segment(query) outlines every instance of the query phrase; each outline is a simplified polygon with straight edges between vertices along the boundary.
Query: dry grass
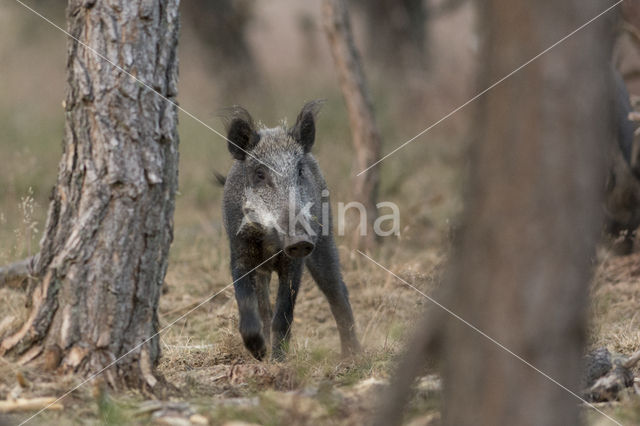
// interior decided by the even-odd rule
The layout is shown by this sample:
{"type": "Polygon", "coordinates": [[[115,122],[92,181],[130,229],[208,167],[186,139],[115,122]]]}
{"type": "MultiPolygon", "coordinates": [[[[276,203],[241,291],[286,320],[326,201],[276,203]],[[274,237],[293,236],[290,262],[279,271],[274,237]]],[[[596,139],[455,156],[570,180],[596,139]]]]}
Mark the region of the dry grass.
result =
{"type": "Polygon", "coordinates": [[[640,349],[640,312],[638,308],[640,301],[640,253],[634,253],[628,256],[617,257],[603,251],[592,289],[592,326],[591,345],[595,347],[605,346],[611,351],[626,354],[632,353],[640,349]]]}

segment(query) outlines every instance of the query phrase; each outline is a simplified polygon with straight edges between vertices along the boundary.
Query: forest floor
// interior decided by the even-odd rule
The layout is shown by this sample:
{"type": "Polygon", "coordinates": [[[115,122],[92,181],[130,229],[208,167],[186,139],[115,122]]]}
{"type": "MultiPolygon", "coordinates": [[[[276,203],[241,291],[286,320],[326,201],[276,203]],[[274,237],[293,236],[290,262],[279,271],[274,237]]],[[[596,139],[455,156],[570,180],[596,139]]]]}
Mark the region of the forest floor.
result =
{"type": "MultiPolygon", "coordinates": [[[[171,267],[166,280],[167,292],[161,297],[160,326],[165,327],[214,294],[220,293],[161,334],[162,355],[158,371],[174,388],[158,399],[133,391],[115,392],[107,390],[100,379],[87,383],[61,401],[64,410],[44,412],[29,423],[36,424],[212,424],[311,425],[320,424],[353,425],[365,423],[375,411],[393,373],[393,368],[411,329],[429,302],[413,290],[345,246],[340,247],[345,280],[348,284],[364,354],[349,360],[341,359],[336,327],[325,299],[305,272],[296,308],[292,342],[288,359],[284,363],[260,362],[253,359],[243,347],[237,328],[237,311],[228,272],[228,251],[222,230],[197,214],[189,214],[187,223],[183,223],[184,216],[178,215],[171,267]]],[[[592,296],[590,347],[607,347],[610,351],[628,355],[637,350],[640,337],[638,306],[640,302],[640,252],[618,258],[603,248],[599,250],[592,296]]],[[[432,294],[441,282],[447,254],[447,243],[444,239],[430,248],[413,254],[403,249],[400,241],[388,243],[375,251],[374,256],[405,280],[427,294],[432,294]]],[[[22,397],[59,396],[81,382],[79,377],[48,375],[3,359],[0,365],[0,400],[13,393],[22,397]],[[25,387],[18,385],[17,375],[24,377],[25,387]]],[[[425,370],[406,414],[406,425],[434,425],[439,423],[441,382],[436,372],[425,370]]],[[[625,424],[637,424],[640,420],[640,397],[626,395],[621,401],[598,404],[599,408],[625,424]]],[[[0,289],[0,310],[20,319],[24,301],[24,293],[11,289],[0,289]]],[[[608,424],[604,417],[586,407],[584,411],[590,425],[608,424]]],[[[8,424],[17,424],[30,416],[29,412],[4,418],[8,424]]]]}
{"type": "MultiPolygon", "coordinates": [[[[65,410],[47,412],[33,420],[34,424],[71,424],[95,421],[103,424],[144,423],[154,414],[185,419],[196,412],[213,424],[223,424],[232,420],[261,424],[361,424],[376,406],[377,395],[384,389],[407,332],[416,321],[426,302],[412,290],[359,255],[341,248],[345,279],[348,284],[364,353],[352,360],[341,359],[336,327],[325,299],[305,272],[298,300],[289,357],[285,363],[257,362],[244,349],[237,328],[237,310],[228,272],[228,252],[223,234],[205,222],[190,228],[177,223],[172,266],[166,280],[167,292],[161,297],[160,326],[164,327],[213,294],[221,293],[177,323],[161,335],[162,358],[157,371],[178,389],[169,393],[170,408],[150,411],[148,397],[138,393],[96,392],[102,382],[89,383],[62,401],[65,410]]],[[[19,395],[23,397],[60,395],[80,381],[73,377],[44,376],[35,371],[4,361],[0,365],[0,399],[17,387],[16,374],[21,373],[30,385],[19,395]]],[[[422,291],[431,292],[438,281],[444,256],[436,250],[419,253],[415,262],[395,260],[389,248],[380,252],[390,268],[422,291]]],[[[422,419],[437,418],[439,381],[436,376],[427,376],[421,383],[421,392],[412,405],[422,419]]],[[[0,291],[0,311],[15,312],[17,318],[21,317],[18,307],[25,303],[20,291],[4,289],[0,291]]],[[[24,415],[8,418],[10,423],[28,417],[24,415]]]]}

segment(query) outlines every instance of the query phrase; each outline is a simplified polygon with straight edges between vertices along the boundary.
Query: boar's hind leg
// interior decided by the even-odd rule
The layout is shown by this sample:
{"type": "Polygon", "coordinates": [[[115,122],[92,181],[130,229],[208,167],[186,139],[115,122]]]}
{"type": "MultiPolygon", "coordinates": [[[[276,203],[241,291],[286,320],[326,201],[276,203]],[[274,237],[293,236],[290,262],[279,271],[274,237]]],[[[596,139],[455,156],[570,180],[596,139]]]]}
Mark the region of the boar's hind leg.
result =
{"type": "Polygon", "coordinates": [[[256,291],[256,284],[258,272],[254,271],[246,275],[246,271],[233,268],[232,272],[234,283],[235,295],[238,307],[240,319],[239,329],[245,346],[257,360],[261,360],[266,354],[266,348],[259,311],[258,295],[256,291]]]}
{"type": "Polygon", "coordinates": [[[293,321],[293,315],[296,298],[298,293],[301,279],[303,262],[299,259],[290,259],[283,256],[283,260],[278,269],[279,282],[275,313],[272,324],[272,332],[273,336],[272,347],[272,358],[277,361],[281,361],[285,359],[288,344],[290,339],[290,332],[293,321]]]}
{"type": "Polygon", "coordinates": [[[356,336],[354,320],[348,296],[348,291],[341,277],[338,254],[333,241],[330,237],[320,238],[315,249],[307,259],[306,264],[313,278],[328,300],[339,331],[343,356],[350,356],[360,351],[360,346],[356,336]]]}

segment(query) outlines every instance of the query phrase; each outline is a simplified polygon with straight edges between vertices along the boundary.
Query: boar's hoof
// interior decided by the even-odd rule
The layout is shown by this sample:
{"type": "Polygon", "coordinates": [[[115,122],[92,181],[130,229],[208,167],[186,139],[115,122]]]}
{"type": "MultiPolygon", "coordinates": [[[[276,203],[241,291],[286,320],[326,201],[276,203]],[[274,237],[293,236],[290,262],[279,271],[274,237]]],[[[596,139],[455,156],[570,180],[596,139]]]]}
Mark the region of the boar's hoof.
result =
{"type": "Polygon", "coordinates": [[[265,356],[267,352],[264,337],[259,333],[254,333],[250,334],[243,335],[243,339],[245,347],[250,351],[254,358],[258,360],[262,360],[265,356]]]}

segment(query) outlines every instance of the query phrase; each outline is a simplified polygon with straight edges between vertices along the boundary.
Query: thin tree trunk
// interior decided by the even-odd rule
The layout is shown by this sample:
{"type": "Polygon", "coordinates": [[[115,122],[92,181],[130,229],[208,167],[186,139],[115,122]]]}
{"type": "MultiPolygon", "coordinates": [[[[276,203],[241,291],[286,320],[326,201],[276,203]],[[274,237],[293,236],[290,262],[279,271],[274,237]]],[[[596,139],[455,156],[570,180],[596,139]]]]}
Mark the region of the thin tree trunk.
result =
{"type": "MultiPolygon", "coordinates": [[[[482,97],[476,122],[467,197],[458,244],[449,272],[450,285],[440,299],[451,310],[571,390],[579,392],[589,286],[592,275],[591,261],[600,231],[607,143],[613,137],[611,112],[610,23],[604,17],[482,97]]],[[[571,425],[580,423],[579,400],[457,319],[447,317],[425,331],[441,329],[442,358],[444,369],[444,425],[571,425]]],[[[603,8],[597,0],[542,1],[535,4],[522,0],[492,0],[482,4],[480,27],[486,34],[480,88],[485,88],[595,15],[603,8]]],[[[398,424],[405,396],[392,395],[396,405],[384,412],[379,424],[398,424]]],[[[401,364],[414,372],[397,376],[405,380],[391,389],[405,393],[412,381],[406,378],[419,374],[426,360],[401,364]]],[[[414,351],[427,352],[429,339],[417,337],[406,359],[419,359],[414,351]]]]}
{"type": "MultiPolygon", "coordinates": [[[[372,104],[366,83],[361,60],[354,42],[347,9],[344,0],[323,0],[323,17],[325,30],[327,34],[333,59],[337,69],[342,93],[347,107],[355,153],[354,172],[358,173],[366,169],[380,158],[381,144],[381,137],[375,121],[372,104]]],[[[375,240],[373,228],[377,213],[376,205],[379,180],[379,167],[373,167],[361,175],[354,177],[353,187],[353,195],[355,200],[363,204],[367,213],[367,230],[366,237],[358,245],[364,248],[370,248],[375,240]]]]}
{"type": "Polygon", "coordinates": [[[430,65],[429,56],[428,25],[430,21],[430,8],[426,6],[424,0],[362,0],[357,3],[366,16],[367,55],[375,60],[378,66],[384,69],[395,69],[400,70],[417,69],[428,70],[430,65]]]}
{"type": "Polygon", "coordinates": [[[247,38],[247,30],[251,24],[253,1],[221,0],[188,0],[181,3],[184,19],[194,31],[207,50],[202,53],[203,59],[209,66],[216,78],[220,82],[222,97],[225,102],[237,103],[240,95],[249,91],[254,92],[262,87],[261,73],[247,38]]]}
{"type": "MultiPolygon", "coordinates": [[[[98,370],[153,335],[158,327],[157,308],[168,260],[168,252],[172,237],[174,197],[177,186],[178,144],[176,108],[71,38],[68,47],[64,150],[34,273],[40,280],[32,293],[32,312],[21,329],[0,341],[0,352],[13,354],[25,362],[38,358],[44,360],[46,367],[87,374],[98,370]]],[[[148,0],[125,2],[70,0],[67,8],[68,32],[170,99],[177,96],[178,0],[148,0]]],[[[110,385],[153,386],[156,381],[151,370],[159,358],[159,342],[156,336],[106,372],[110,385]]]]}

